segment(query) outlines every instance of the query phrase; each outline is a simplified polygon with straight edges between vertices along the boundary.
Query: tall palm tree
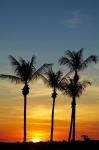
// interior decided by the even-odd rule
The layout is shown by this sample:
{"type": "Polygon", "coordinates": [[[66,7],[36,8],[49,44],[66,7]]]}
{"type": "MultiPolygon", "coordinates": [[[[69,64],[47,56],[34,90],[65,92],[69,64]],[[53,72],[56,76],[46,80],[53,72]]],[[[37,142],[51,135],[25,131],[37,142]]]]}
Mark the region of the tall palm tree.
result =
{"type": "Polygon", "coordinates": [[[53,101],[52,108],[51,123],[51,129],[50,138],[50,142],[53,142],[53,138],[54,124],[54,114],[55,102],[57,95],[57,89],[60,90],[61,90],[63,75],[63,74],[60,70],[55,73],[52,69],[51,67],[47,72],[44,73],[46,74],[43,74],[42,78],[44,82],[47,86],[52,88],[53,90],[51,97],[52,97],[53,101]]]}
{"type": "Polygon", "coordinates": [[[87,85],[91,85],[92,84],[88,81],[85,81],[87,80],[80,82],[82,81],[75,82],[75,75],[73,79],[72,80],[69,76],[68,80],[67,78],[63,85],[62,89],[64,90],[64,94],[69,96],[72,97],[72,104],[71,102],[72,108],[71,119],[70,128],[68,140],[69,142],[71,139],[71,135],[72,137],[72,141],[75,141],[75,120],[76,106],[75,108],[76,104],[76,98],[81,96],[81,95],[87,86],[87,85]]]}
{"type": "MultiPolygon", "coordinates": [[[[74,72],[74,76],[75,82],[76,85],[79,80],[79,78],[78,71],[79,71],[83,70],[87,68],[89,64],[93,63],[91,62],[97,63],[98,59],[99,58],[95,55],[91,55],[87,58],[84,60],[83,57],[83,53],[84,49],[82,47],[80,50],[76,52],[72,51],[69,50],[65,51],[65,56],[62,56],[59,60],[60,65],[66,65],[69,69],[69,73],[74,72]]],[[[73,132],[74,133],[73,138],[74,136],[73,140],[75,141],[75,133],[73,132]]],[[[75,128],[75,117],[74,119],[74,130],[75,128]]],[[[73,107],[75,108],[76,107],[75,103],[73,103],[74,105],[73,107]]]]}
{"type": "Polygon", "coordinates": [[[19,83],[23,83],[24,85],[23,90],[22,88],[22,93],[24,97],[24,143],[26,143],[26,110],[27,100],[27,96],[29,93],[29,82],[32,80],[37,79],[38,76],[43,73],[44,70],[48,69],[49,66],[50,68],[50,64],[45,64],[41,66],[37,71],[35,67],[36,66],[34,66],[36,62],[35,61],[36,57],[35,59],[35,55],[34,57],[33,55],[30,61],[25,61],[21,56],[19,60],[19,61],[14,57],[11,55],[9,55],[9,58],[11,62],[12,68],[13,66],[14,74],[16,75],[10,75],[0,74],[0,78],[4,79],[8,79],[12,82],[19,83]]]}

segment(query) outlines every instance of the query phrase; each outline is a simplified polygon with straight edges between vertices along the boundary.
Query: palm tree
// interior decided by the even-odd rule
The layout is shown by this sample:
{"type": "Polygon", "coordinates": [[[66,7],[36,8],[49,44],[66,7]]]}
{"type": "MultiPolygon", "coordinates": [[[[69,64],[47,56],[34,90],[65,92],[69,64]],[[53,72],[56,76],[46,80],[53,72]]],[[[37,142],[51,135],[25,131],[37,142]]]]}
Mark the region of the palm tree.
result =
{"type": "Polygon", "coordinates": [[[57,95],[57,89],[60,90],[61,90],[62,82],[63,78],[63,74],[60,70],[55,73],[52,69],[51,67],[47,72],[44,73],[46,74],[43,74],[42,78],[45,84],[48,84],[46,85],[50,87],[54,90],[53,91],[51,96],[53,100],[52,109],[51,124],[51,129],[50,138],[50,142],[53,142],[53,138],[54,124],[54,114],[55,102],[57,95]]]}
{"type": "Polygon", "coordinates": [[[14,70],[14,74],[16,75],[10,75],[0,74],[0,78],[4,79],[8,79],[12,82],[19,83],[23,83],[24,85],[23,90],[22,88],[22,93],[24,97],[24,143],[26,143],[26,110],[27,100],[27,96],[29,93],[29,82],[32,80],[37,79],[38,76],[42,73],[43,73],[44,70],[49,69],[47,68],[51,65],[49,64],[45,64],[41,66],[37,71],[34,65],[35,65],[36,62],[35,61],[35,58],[36,60],[35,56],[32,56],[31,60],[26,62],[21,56],[18,62],[16,59],[17,58],[15,58],[11,55],[9,55],[9,58],[11,62],[11,64],[14,70]]]}
{"type": "MultiPolygon", "coordinates": [[[[72,51],[69,50],[65,51],[65,56],[62,56],[59,60],[60,65],[65,65],[70,68],[68,69],[70,70],[69,73],[74,72],[75,85],[76,83],[77,85],[77,83],[79,80],[78,71],[79,71],[83,70],[87,68],[89,64],[93,63],[91,62],[97,63],[98,59],[99,58],[95,55],[91,55],[87,58],[84,60],[83,57],[83,53],[84,49],[82,47],[80,50],[76,52],[72,51]]],[[[75,132],[72,133],[74,133],[73,137],[73,141],[75,141],[75,132]]],[[[74,130],[75,128],[75,117],[74,119],[74,130]]],[[[73,106],[75,109],[75,106],[76,108],[75,103],[72,103],[75,105],[73,106]]]]}
{"type": "Polygon", "coordinates": [[[65,66],[69,67],[70,72],[75,72],[75,74],[78,74],[78,70],[79,71],[83,70],[87,68],[89,64],[93,63],[91,62],[97,63],[98,59],[99,58],[95,55],[91,55],[87,58],[84,60],[83,57],[83,53],[84,49],[82,47],[80,50],[76,52],[74,51],[66,50],[65,52],[65,56],[62,56],[59,60],[60,65],[67,65],[65,66]]]}
{"type": "Polygon", "coordinates": [[[75,75],[73,79],[70,78],[70,77],[67,79],[66,80],[64,83],[64,84],[62,88],[64,90],[64,94],[69,96],[72,97],[72,104],[71,102],[72,108],[71,121],[70,125],[70,129],[69,134],[68,141],[70,141],[72,135],[72,141],[75,141],[75,120],[76,106],[75,108],[76,104],[76,98],[79,97],[80,97],[80,96],[83,92],[87,86],[87,85],[91,85],[92,84],[88,81],[85,81],[87,80],[80,82],[82,81],[75,82],[75,75]]]}

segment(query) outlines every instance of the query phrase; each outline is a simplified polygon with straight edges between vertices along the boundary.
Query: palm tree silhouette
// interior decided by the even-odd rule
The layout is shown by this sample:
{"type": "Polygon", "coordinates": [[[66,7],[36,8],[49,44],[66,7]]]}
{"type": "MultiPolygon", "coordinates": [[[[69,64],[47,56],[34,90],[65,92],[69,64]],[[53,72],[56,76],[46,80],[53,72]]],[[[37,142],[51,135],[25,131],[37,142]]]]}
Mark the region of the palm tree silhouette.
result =
{"type": "MultiPolygon", "coordinates": [[[[82,47],[80,50],[76,52],[72,51],[69,50],[65,51],[65,56],[62,56],[59,60],[60,65],[66,65],[69,69],[70,70],[69,73],[74,72],[75,83],[76,85],[79,80],[78,71],[79,71],[83,70],[87,68],[89,64],[93,63],[91,62],[97,63],[98,57],[95,55],[91,55],[87,58],[84,60],[83,57],[83,53],[84,49],[82,47]]],[[[73,137],[73,141],[75,141],[75,115],[74,113],[73,130],[73,135],[74,133],[73,137]]],[[[75,102],[75,98],[73,104],[72,102],[74,112],[75,113],[76,106],[75,102]]]]}
{"type": "Polygon", "coordinates": [[[0,74],[0,78],[4,79],[8,79],[12,82],[19,83],[23,83],[24,85],[23,90],[22,88],[22,93],[24,97],[24,143],[26,143],[26,110],[27,100],[27,96],[29,93],[29,83],[30,81],[38,78],[42,73],[48,69],[48,66],[49,68],[51,64],[45,64],[41,66],[37,71],[34,65],[35,65],[36,62],[35,61],[35,58],[36,60],[35,56],[32,56],[31,60],[26,62],[21,56],[18,62],[16,59],[16,58],[11,55],[9,55],[9,58],[11,62],[11,64],[13,68],[15,76],[14,75],[10,75],[0,74]]]}
{"type": "Polygon", "coordinates": [[[76,102],[76,98],[79,97],[80,97],[80,96],[83,92],[87,86],[87,85],[91,85],[92,84],[88,81],[85,81],[87,80],[80,82],[82,81],[75,82],[75,75],[73,79],[72,80],[69,76],[68,79],[65,80],[64,85],[62,88],[64,90],[64,94],[69,96],[72,97],[72,104],[71,102],[72,108],[71,118],[70,129],[69,134],[68,141],[70,141],[72,135],[72,140],[75,141],[75,119],[76,107],[75,109],[76,102]]]}
{"type": "Polygon", "coordinates": [[[83,54],[84,48],[81,48],[80,50],[76,52],[74,51],[66,50],[65,52],[65,56],[62,56],[59,60],[60,65],[67,65],[65,66],[69,67],[70,72],[75,72],[75,74],[77,74],[79,70],[80,71],[86,69],[90,63],[95,62],[93,63],[97,63],[98,59],[99,58],[95,55],[91,55],[87,58],[84,60],[83,58],[83,54]]]}
{"type": "Polygon", "coordinates": [[[50,138],[50,142],[53,142],[53,138],[54,124],[54,114],[55,102],[57,95],[57,89],[60,90],[61,90],[62,86],[62,81],[64,77],[63,78],[63,74],[60,70],[55,73],[52,69],[51,67],[46,73],[45,71],[45,73],[42,77],[42,78],[44,82],[47,86],[52,88],[53,90],[52,95],[51,96],[53,100],[52,109],[51,124],[51,129],[50,138]]]}

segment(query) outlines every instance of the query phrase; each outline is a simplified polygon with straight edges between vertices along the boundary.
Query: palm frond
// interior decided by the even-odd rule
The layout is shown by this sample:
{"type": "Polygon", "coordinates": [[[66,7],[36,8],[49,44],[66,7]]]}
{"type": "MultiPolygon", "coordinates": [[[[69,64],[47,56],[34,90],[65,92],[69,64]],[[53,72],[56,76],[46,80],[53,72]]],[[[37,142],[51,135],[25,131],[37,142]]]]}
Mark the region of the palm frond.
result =
{"type": "Polygon", "coordinates": [[[15,66],[15,70],[19,65],[20,68],[20,63],[11,55],[9,55],[8,58],[10,59],[12,67],[13,66],[15,66]]]}
{"type": "Polygon", "coordinates": [[[7,79],[11,81],[11,82],[15,82],[18,83],[22,82],[20,78],[15,76],[11,75],[0,74],[0,78],[3,79],[7,79]]]}
{"type": "Polygon", "coordinates": [[[97,63],[97,62],[99,59],[96,55],[92,55],[87,58],[87,59],[83,61],[83,54],[84,48],[81,48],[80,50],[76,52],[72,51],[69,50],[65,51],[65,55],[60,58],[59,61],[60,64],[65,65],[68,67],[69,67],[69,68],[71,72],[76,71],[80,71],[88,67],[89,64],[93,62],[96,63],[97,63]]]}
{"type": "Polygon", "coordinates": [[[69,75],[72,71],[69,71],[66,75],[62,76],[61,81],[60,79],[60,83],[63,82],[65,82],[70,78],[69,75]]]}
{"type": "Polygon", "coordinates": [[[75,52],[74,51],[66,50],[65,52],[65,56],[66,56],[70,59],[74,59],[75,55],[75,52]]]}
{"type": "Polygon", "coordinates": [[[35,69],[34,64],[36,64],[36,57],[33,55],[30,62],[30,68],[34,68],[32,69],[36,71],[36,67],[35,69]]]}
{"type": "Polygon", "coordinates": [[[56,80],[60,82],[60,81],[63,76],[63,72],[59,70],[59,71],[56,72],[56,80]]]}
{"type": "Polygon", "coordinates": [[[87,80],[83,80],[85,81],[80,82],[83,88],[86,88],[87,86],[93,84],[89,81],[87,80]]]}
{"type": "Polygon", "coordinates": [[[50,87],[48,79],[43,75],[41,74],[40,73],[38,77],[43,80],[44,84],[45,84],[49,87],[50,87]]]}
{"type": "Polygon", "coordinates": [[[27,64],[26,60],[21,57],[20,57],[19,61],[22,66],[23,64],[26,65],[27,64]]]}
{"type": "Polygon", "coordinates": [[[53,63],[49,64],[45,64],[43,65],[39,68],[39,72],[42,74],[47,74],[45,73],[52,70],[52,67],[53,63]]]}
{"type": "Polygon", "coordinates": [[[72,67],[72,63],[71,60],[67,57],[62,56],[59,60],[59,64],[62,65],[66,65],[70,67],[71,65],[72,67]]]}
{"type": "Polygon", "coordinates": [[[93,55],[89,56],[83,63],[82,61],[81,68],[83,69],[87,68],[89,64],[93,62],[96,63],[97,63],[98,59],[99,58],[95,55],[93,55]]]}
{"type": "Polygon", "coordinates": [[[77,53],[78,57],[81,58],[84,56],[82,55],[84,50],[84,49],[85,48],[81,48],[77,53]]]}
{"type": "Polygon", "coordinates": [[[71,97],[75,96],[78,97],[80,96],[88,85],[91,85],[91,82],[86,80],[81,82],[82,81],[77,81],[79,82],[75,83],[74,79],[68,78],[67,81],[63,81],[61,89],[65,95],[69,95],[71,97]]]}
{"type": "Polygon", "coordinates": [[[36,69],[34,65],[36,63],[35,59],[37,58],[34,56],[32,56],[31,60],[28,65],[28,76],[29,82],[31,80],[33,75],[36,71],[36,69]]]}
{"type": "Polygon", "coordinates": [[[32,77],[33,75],[36,71],[36,69],[34,65],[36,63],[35,60],[35,56],[32,56],[31,61],[26,62],[23,58],[20,59],[21,63],[21,68],[22,66],[20,74],[23,79],[23,80],[28,82],[32,80],[32,77]]]}
{"type": "Polygon", "coordinates": [[[43,74],[44,79],[42,78],[45,83],[47,86],[55,89],[55,88],[61,90],[63,85],[62,86],[63,82],[61,82],[63,75],[62,71],[59,70],[55,73],[52,68],[51,66],[51,69],[46,72],[44,73],[46,74],[43,74]]]}
{"type": "Polygon", "coordinates": [[[65,56],[63,56],[59,59],[59,63],[67,66],[67,68],[68,66],[71,72],[75,70],[75,68],[77,68],[79,64],[78,60],[79,62],[78,54],[76,52],[67,50],[66,52],[65,50],[65,56]]]}
{"type": "Polygon", "coordinates": [[[12,55],[9,55],[9,58],[11,62],[11,64],[14,70],[14,73],[18,76],[20,76],[20,74],[22,67],[20,62],[15,59],[12,55]]]}
{"type": "Polygon", "coordinates": [[[36,70],[32,76],[32,78],[33,80],[39,78],[39,76],[45,74],[50,70],[51,70],[53,64],[44,64],[37,70],[36,70]]]}
{"type": "Polygon", "coordinates": [[[36,63],[36,56],[34,54],[31,59],[30,64],[32,65],[36,63]]]}
{"type": "Polygon", "coordinates": [[[19,63],[17,60],[12,56],[10,56],[11,60],[13,60],[13,63],[15,66],[14,65],[15,69],[14,67],[14,72],[16,75],[17,76],[22,79],[23,82],[29,82],[32,78],[33,73],[37,70],[36,69],[33,65],[33,64],[35,61],[35,56],[32,56],[30,63],[29,60],[27,63],[26,60],[21,57],[20,56],[19,63]],[[21,65],[17,65],[18,63],[21,65]],[[16,62],[17,61],[17,64],[16,62]],[[15,62],[15,64],[14,63],[15,62]]]}

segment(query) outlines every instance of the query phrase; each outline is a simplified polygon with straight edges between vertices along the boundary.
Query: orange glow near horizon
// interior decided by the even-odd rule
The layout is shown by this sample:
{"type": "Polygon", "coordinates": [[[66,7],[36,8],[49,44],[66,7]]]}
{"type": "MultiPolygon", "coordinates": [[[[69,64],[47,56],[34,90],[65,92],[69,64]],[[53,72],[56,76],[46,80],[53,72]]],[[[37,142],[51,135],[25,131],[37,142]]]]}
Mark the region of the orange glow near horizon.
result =
{"type": "Polygon", "coordinates": [[[32,139],[33,144],[34,143],[36,143],[40,142],[40,139],[32,139]]]}
{"type": "Polygon", "coordinates": [[[45,133],[47,132],[44,131],[40,132],[42,131],[35,130],[33,133],[33,130],[31,134],[30,132],[28,135],[28,141],[36,142],[45,141],[46,141],[47,136],[46,138],[45,133]]]}
{"type": "MultiPolygon", "coordinates": [[[[52,104],[51,93],[52,91],[40,83],[37,83],[39,84],[30,88],[35,90],[34,91],[30,90],[30,93],[27,98],[27,142],[30,141],[38,142],[39,141],[49,141],[50,139],[51,116],[52,104]]],[[[22,97],[20,89],[22,89],[21,85],[8,84],[4,81],[1,82],[0,90],[3,91],[2,88],[2,84],[6,91],[7,91],[5,96],[5,91],[4,89],[4,93],[0,96],[0,108],[0,141],[3,142],[23,142],[23,97],[22,97]],[[4,82],[5,84],[2,83],[4,82]]],[[[92,139],[99,139],[99,118],[97,114],[99,114],[99,91],[99,87],[89,87],[83,95],[78,99],[77,98],[76,121],[76,137],[77,141],[78,139],[82,140],[82,139],[81,135],[85,134],[89,136],[92,139]]],[[[54,141],[61,141],[68,140],[69,129],[71,113],[71,98],[63,96],[62,94],[58,93],[58,95],[56,101],[55,109],[54,124],[54,141]]]]}

